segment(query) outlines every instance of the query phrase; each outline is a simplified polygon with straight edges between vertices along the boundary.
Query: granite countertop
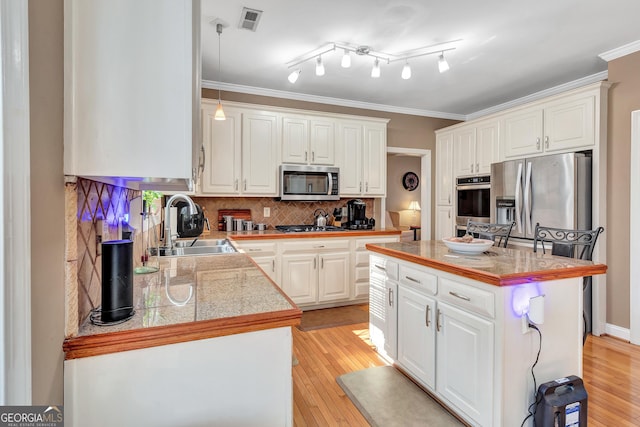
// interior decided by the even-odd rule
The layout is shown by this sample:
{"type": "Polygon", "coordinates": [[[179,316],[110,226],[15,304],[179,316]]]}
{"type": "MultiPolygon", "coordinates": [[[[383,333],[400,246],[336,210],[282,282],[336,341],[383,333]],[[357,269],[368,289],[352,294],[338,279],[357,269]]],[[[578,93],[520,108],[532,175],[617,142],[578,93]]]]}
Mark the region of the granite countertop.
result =
{"type": "Polygon", "coordinates": [[[485,252],[477,255],[471,255],[453,252],[441,242],[433,241],[422,241],[376,244],[367,244],[366,248],[371,251],[469,278],[493,285],[499,286],[514,285],[531,282],[544,281],[604,274],[607,269],[606,265],[592,262],[545,254],[540,251],[535,253],[530,249],[523,248],[519,249],[492,247],[485,252]]]}
{"type": "Polygon", "coordinates": [[[134,297],[135,315],[126,322],[109,326],[95,326],[88,318],[80,328],[78,337],[67,338],[63,346],[66,359],[96,355],[225,335],[282,326],[292,326],[300,322],[301,312],[293,302],[243,253],[221,255],[159,258],[160,271],[148,274],[134,274],[134,297]]]}

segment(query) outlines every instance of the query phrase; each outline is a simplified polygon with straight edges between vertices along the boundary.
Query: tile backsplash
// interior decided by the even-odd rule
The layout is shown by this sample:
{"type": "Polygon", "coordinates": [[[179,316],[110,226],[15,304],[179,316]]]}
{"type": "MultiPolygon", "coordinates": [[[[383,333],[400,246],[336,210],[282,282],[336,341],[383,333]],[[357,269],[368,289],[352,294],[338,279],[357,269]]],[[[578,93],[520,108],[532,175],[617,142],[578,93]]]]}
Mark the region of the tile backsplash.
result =
{"type": "MultiPolygon", "coordinates": [[[[218,219],[218,209],[249,209],[251,213],[251,219],[256,223],[265,223],[271,229],[278,225],[307,224],[314,224],[314,211],[320,208],[332,216],[334,209],[344,207],[350,199],[341,199],[337,201],[309,202],[278,201],[268,197],[260,198],[232,198],[194,197],[193,200],[201,206],[210,222],[212,230],[215,230],[218,219]],[[270,208],[270,217],[264,218],[264,207],[270,208]]],[[[366,204],[367,208],[366,213],[367,217],[374,216],[374,199],[362,199],[366,204]]]]}

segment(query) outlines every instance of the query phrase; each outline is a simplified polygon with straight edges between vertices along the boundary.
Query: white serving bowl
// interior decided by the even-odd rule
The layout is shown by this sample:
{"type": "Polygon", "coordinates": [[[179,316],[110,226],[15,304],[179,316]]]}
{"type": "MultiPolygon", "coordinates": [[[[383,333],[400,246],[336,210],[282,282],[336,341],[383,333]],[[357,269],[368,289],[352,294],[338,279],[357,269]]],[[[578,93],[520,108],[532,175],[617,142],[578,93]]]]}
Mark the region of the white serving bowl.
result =
{"type": "Polygon", "coordinates": [[[467,254],[478,254],[483,252],[487,250],[494,245],[494,241],[485,239],[473,239],[470,243],[452,241],[453,238],[445,238],[441,241],[451,250],[455,252],[467,254]]]}

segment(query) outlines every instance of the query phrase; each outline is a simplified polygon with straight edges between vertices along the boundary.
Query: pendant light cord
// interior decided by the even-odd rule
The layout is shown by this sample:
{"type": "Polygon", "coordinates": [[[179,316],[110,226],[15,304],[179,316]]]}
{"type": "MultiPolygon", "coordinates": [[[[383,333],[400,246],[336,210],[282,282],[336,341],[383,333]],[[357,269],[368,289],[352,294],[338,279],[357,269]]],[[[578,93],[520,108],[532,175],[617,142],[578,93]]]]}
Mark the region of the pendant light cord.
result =
{"type": "MultiPolygon", "coordinates": [[[[220,80],[221,74],[221,39],[222,25],[218,23],[216,27],[216,28],[218,35],[219,54],[218,59],[218,77],[220,80]]],[[[221,102],[221,90],[219,85],[219,96],[218,98],[220,104],[221,102]]]]}

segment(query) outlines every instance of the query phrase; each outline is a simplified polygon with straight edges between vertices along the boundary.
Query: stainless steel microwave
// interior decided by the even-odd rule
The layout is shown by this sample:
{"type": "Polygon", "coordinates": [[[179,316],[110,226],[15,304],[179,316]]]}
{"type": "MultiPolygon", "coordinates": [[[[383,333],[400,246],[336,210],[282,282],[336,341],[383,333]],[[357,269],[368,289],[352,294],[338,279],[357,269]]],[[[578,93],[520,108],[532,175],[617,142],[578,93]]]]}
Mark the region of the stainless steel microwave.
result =
{"type": "Polygon", "coordinates": [[[339,168],[335,167],[282,164],[280,167],[280,200],[305,201],[339,200],[339,168]]]}

